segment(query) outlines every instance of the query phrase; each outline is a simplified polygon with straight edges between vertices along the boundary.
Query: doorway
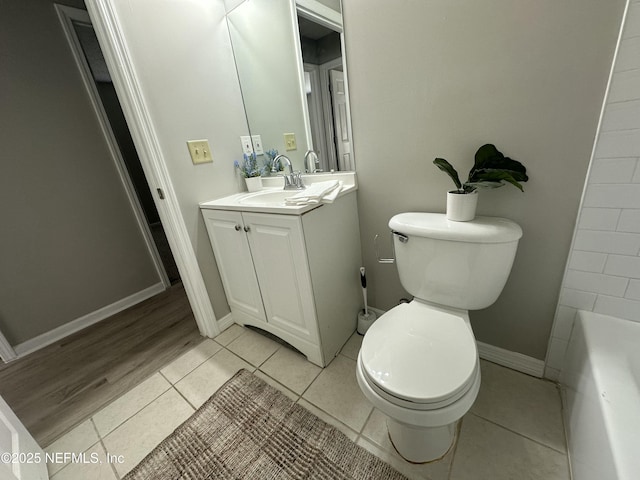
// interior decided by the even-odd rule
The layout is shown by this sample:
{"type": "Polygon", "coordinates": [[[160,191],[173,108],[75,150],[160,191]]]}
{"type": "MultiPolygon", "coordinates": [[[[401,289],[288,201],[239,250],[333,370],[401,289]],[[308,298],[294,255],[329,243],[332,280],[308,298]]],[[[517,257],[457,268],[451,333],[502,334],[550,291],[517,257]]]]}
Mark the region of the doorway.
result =
{"type": "Polygon", "coordinates": [[[65,6],[55,5],[63,25],[92,102],[120,174],[159,275],[167,287],[180,282],[180,276],[165,233],[130,132],[96,35],[87,12],[83,10],[65,6]]]}
{"type": "Polygon", "coordinates": [[[298,13],[297,17],[305,78],[305,89],[310,122],[312,141],[315,150],[319,157],[321,169],[325,171],[341,170],[342,171],[355,170],[352,153],[344,75],[341,37],[340,33],[298,13]]]}

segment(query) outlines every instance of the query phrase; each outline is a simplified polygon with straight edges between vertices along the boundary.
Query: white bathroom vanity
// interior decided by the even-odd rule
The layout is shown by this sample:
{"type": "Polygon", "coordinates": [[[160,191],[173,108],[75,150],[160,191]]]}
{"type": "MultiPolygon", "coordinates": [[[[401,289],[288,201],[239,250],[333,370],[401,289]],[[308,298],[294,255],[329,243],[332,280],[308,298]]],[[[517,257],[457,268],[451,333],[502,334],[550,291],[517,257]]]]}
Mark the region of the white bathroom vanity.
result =
{"type": "MultiPolygon", "coordinates": [[[[334,203],[291,206],[285,205],[284,199],[298,193],[277,186],[250,193],[242,193],[204,203],[200,205],[235,324],[257,327],[281,338],[300,351],[313,363],[323,367],[329,364],[356,328],[357,315],[361,305],[359,278],[361,252],[354,172],[304,176],[305,183],[324,181],[329,177],[343,182],[342,190],[334,203]]],[[[283,182],[279,177],[267,180],[273,183],[283,182]]]]}

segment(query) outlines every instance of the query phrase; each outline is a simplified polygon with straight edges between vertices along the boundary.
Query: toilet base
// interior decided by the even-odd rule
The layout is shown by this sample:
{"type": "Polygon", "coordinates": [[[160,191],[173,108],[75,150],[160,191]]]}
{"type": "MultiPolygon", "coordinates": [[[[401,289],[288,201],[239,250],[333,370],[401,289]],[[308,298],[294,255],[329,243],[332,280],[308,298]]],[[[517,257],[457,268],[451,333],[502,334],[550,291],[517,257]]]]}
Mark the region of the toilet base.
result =
{"type": "Polygon", "coordinates": [[[442,458],[449,450],[454,442],[456,422],[442,426],[434,427],[419,427],[398,422],[391,418],[387,418],[387,426],[391,442],[399,454],[406,460],[413,463],[425,463],[442,458]]]}

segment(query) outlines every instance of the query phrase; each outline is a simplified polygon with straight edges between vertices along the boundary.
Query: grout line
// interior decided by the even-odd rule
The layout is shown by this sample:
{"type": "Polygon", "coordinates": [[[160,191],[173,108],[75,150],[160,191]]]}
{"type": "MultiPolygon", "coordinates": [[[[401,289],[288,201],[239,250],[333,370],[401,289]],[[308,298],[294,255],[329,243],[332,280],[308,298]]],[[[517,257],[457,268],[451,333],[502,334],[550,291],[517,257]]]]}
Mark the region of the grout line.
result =
{"type": "Polygon", "coordinates": [[[363,425],[359,432],[358,431],[359,437],[363,434],[363,432],[366,426],[370,420],[375,410],[375,408],[372,404],[372,408],[363,425]]]}
{"type": "Polygon", "coordinates": [[[239,355],[225,347],[224,348],[226,351],[227,349],[227,352],[239,359],[244,363],[250,366],[254,370],[250,373],[252,373],[257,370],[258,370],[258,367],[255,367],[252,363],[247,360],[246,360],[239,355]]]}
{"type": "MultiPolygon", "coordinates": [[[[357,434],[356,441],[360,436],[359,432],[350,427],[340,420],[333,415],[327,412],[312,402],[301,397],[297,400],[302,400],[310,404],[315,408],[334,420],[338,423],[343,426],[348,430],[357,434]]],[[[295,402],[304,408],[304,406],[299,404],[299,401],[295,402]]],[[[334,427],[340,431],[340,429],[334,426],[334,427]]],[[[329,423],[326,420],[325,423],[329,423]]],[[[340,432],[343,433],[345,432],[340,432]]]]}
{"type": "MultiPolygon", "coordinates": [[[[300,395],[301,399],[303,396],[309,389],[313,384],[319,377],[326,367],[323,368],[320,368],[319,372],[317,373],[313,379],[309,384],[302,392],[300,395]]],[[[306,358],[305,359],[305,361],[308,361],[306,358]]]]}
{"type": "MultiPolygon", "coordinates": [[[[288,387],[287,387],[281,382],[269,375],[265,372],[259,369],[255,371],[259,372],[270,379],[278,385],[290,392],[295,396],[298,397],[294,401],[294,403],[297,403],[301,398],[301,396],[296,392],[295,392],[288,387]]],[[[281,393],[283,393],[284,394],[285,393],[281,391],[281,393]]]]}
{"type": "MultiPolygon", "coordinates": [[[[482,416],[474,412],[468,412],[473,415],[486,421],[500,428],[522,437],[527,439],[539,445],[565,456],[568,454],[565,450],[565,452],[561,451],[556,448],[551,446],[544,443],[539,440],[532,438],[522,433],[507,427],[495,421],[482,416]]],[[[566,438],[565,443],[566,445],[566,438]]]]}
{"type": "MultiPolygon", "coordinates": [[[[109,454],[109,453],[105,444],[104,445],[104,440],[97,428],[93,419],[91,416],[90,420],[91,424],[92,424],[95,431],[98,436],[100,445],[101,445],[105,456],[109,454]]],[[[116,469],[114,464],[110,462],[109,463],[109,464],[117,480],[120,480],[121,478],[116,469]]]]}
{"type": "MultiPolygon", "coordinates": [[[[172,386],[179,382],[192,373],[197,369],[216,355],[225,347],[216,342],[213,342],[220,347],[216,352],[212,354],[207,357],[203,361],[199,363],[193,368],[187,372],[174,382],[167,378],[167,376],[160,370],[157,372],[172,386]]],[[[181,357],[179,357],[172,362],[162,367],[164,369],[171,365],[181,357]]],[[[183,356],[197,348],[197,346],[184,353],[183,356]]]]}
{"type": "MultiPolygon", "coordinates": [[[[163,378],[173,387],[174,383],[169,380],[166,376],[167,375],[163,374],[161,370],[158,370],[157,374],[158,373],[163,378]]],[[[184,376],[178,380],[178,381],[185,377],[184,376]]],[[[163,367],[163,369],[165,368],[167,367],[163,367]]],[[[190,371],[189,373],[191,373],[190,371]]]]}
{"type": "MultiPolygon", "coordinates": [[[[275,351],[271,354],[263,361],[256,367],[259,370],[261,366],[262,366],[278,352],[283,346],[283,345],[278,344],[278,346],[275,351]]],[[[278,342],[273,342],[276,343],[278,342]]]]}
{"type": "MultiPolygon", "coordinates": [[[[156,396],[146,403],[135,412],[129,416],[113,427],[110,431],[105,434],[105,437],[112,433],[123,425],[137,415],[143,410],[156,401],[174,387],[169,381],[169,386],[156,396]]],[[[115,399],[110,405],[114,403],[124,397],[128,394],[133,390],[156,374],[155,373],[150,377],[149,377],[134,387],[115,399]]],[[[94,421],[93,422],[93,417],[98,414],[104,410],[103,408],[91,416],[91,420],[98,434],[99,438],[103,438],[98,431],[94,421]]],[[[159,371],[155,372],[158,373],[162,376],[159,371]]]]}
{"type": "Polygon", "coordinates": [[[198,410],[198,408],[193,405],[190,400],[186,398],[175,386],[176,385],[172,385],[172,389],[176,391],[180,397],[184,399],[194,410],[194,412],[198,410]]]}

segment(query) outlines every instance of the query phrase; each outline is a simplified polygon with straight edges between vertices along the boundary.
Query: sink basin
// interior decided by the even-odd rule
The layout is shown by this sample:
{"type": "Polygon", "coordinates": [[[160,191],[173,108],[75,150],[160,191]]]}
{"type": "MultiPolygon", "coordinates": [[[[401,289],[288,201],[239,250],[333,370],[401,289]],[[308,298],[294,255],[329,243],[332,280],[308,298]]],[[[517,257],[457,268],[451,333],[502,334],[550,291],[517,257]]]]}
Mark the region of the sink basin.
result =
{"type": "Polygon", "coordinates": [[[238,200],[238,203],[242,205],[257,206],[281,206],[285,204],[285,199],[293,196],[299,192],[290,190],[264,190],[249,194],[238,200]]]}

